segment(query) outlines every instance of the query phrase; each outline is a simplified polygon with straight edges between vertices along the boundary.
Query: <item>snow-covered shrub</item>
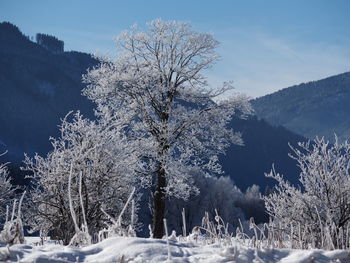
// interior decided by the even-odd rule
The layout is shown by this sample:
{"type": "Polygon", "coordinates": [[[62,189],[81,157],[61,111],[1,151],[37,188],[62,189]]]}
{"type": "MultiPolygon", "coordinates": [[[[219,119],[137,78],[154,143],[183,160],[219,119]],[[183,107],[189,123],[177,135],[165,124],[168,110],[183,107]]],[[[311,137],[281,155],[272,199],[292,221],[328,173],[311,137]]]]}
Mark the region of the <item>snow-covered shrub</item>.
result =
{"type": "Polygon", "coordinates": [[[185,240],[203,244],[212,244],[217,243],[225,245],[232,245],[233,232],[230,232],[228,228],[228,223],[225,223],[219,214],[215,211],[216,213],[214,217],[210,217],[208,212],[204,212],[204,216],[202,218],[200,225],[193,227],[191,233],[184,239],[181,237],[179,237],[179,240],[185,240]]]}
{"type": "Polygon", "coordinates": [[[77,223],[77,218],[73,205],[72,197],[71,192],[71,184],[73,168],[73,164],[72,162],[68,181],[68,190],[69,206],[73,223],[74,223],[75,233],[71,240],[69,244],[71,246],[87,246],[91,244],[92,240],[91,236],[89,233],[84,204],[82,196],[82,172],[80,172],[79,179],[79,200],[81,212],[83,220],[83,221],[80,228],[77,223]]]}
{"type": "MultiPolygon", "coordinates": [[[[91,235],[96,233],[105,226],[107,218],[101,211],[101,207],[111,215],[115,216],[119,214],[123,207],[133,186],[132,151],[129,151],[130,147],[126,147],[126,138],[122,136],[119,128],[111,124],[109,117],[100,118],[96,121],[90,121],[84,118],[77,112],[71,121],[68,120],[69,116],[63,119],[60,127],[61,135],[58,139],[51,138],[53,150],[44,157],[36,155],[33,159],[26,157],[24,169],[28,170],[33,173],[31,177],[35,186],[29,193],[30,199],[28,213],[29,218],[28,223],[34,231],[50,232],[52,239],[63,240],[64,244],[68,244],[75,232],[75,227],[73,223],[69,206],[68,189],[69,175],[72,166],[71,190],[71,196],[73,208],[76,215],[77,225],[80,227],[84,221],[78,186],[81,185],[81,191],[88,228],[91,235]]],[[[128,218],[129,209],[124,215],[128,218]]]]}
{"type": "Polygon", "coordinates": [[[299,176],[300,188],[292,185],[273,169],[267,176],[275,179],[278,183],[273,193],[264,197],[266,208],[273,221],[269,233],[282,237],[281,242],[285,241],[284,246],[288,246],[300,248],[308,248],[312,247],[329,249],[344,248],[349,248],[350,234],[350,176],[349,172],[350,164],[350,144],[346,141],[341,144],[335,136],[335,143],[331,144],[323,139],[316,138],[314,141],[300,143],[298,148],[291,147],[293,152],[290,156],[296,160],[301,171],[299,176]]]}
{"type": "Polygon", "coordinates": [[[21,216],[21,208],[25,192],[23,193],[19,203],[17,209],[16,205],[17,205],[16,195],[15,193],[19,188],[11,184],[6,164],[0,164],[0,220],[4,220],[4,224],[0,233],[0,242],[4,243],[13,244],[17,244],[24,243],[23,226],[21,216]],[[9,208],[12,202],[13,206],[12,213],[10,216],[9,208]],[[16,207],[18,212],[16,214],[16,207]]]}
{"type": "Polygon", "coordinates": [[[128,199],[125,204],[118,217],[118,219],[116,219],[111,216],[101,208],[101,210],[108,218],[110,222],[108,223],[107,224],[107,228],[102,229],[99,233],[98,236],[99,234],[98,240],[100,241],[106,238],[111,237],[119,236],[134,237],[136,236],[135,227],[135,203],[133,198],[135,194],[135,187],[130,194],[128,199]],[[131,212],[129,224],[127,227],[123,226],[122,221],[122,217],[129,205],[130,203],[131,205],[131,212]]]}
{"type": "Polygon", "coordinates": [[[23,244],[24,242],[24,236],[23,225],[21,217],[21,211],[23,199],[26,192],[24,192],[20,200],[18,205],[17,214],[16,213],[16,207],[17,201],[15,198],[13,202],[13,207],[12,211],[11,218],[8,218],[8,208],[7,210],[5,223],[3,227],[3,229],[0,233],[0,242],[10,244],[10,245],[15,244],[23,244]]]}
{"type": "MultiPolygon", "coordinates": [[[[15,192],[18,188],[11,184],[11,182],[6,164],[7,163],[3,164],[0,164],[0,220],[3,220],[5,216],[6,208],[8,206],[9,206],[15,196],[15,192]]],[[[0,156],[2,155],[4,154],[0,154],[0,156]]]]}

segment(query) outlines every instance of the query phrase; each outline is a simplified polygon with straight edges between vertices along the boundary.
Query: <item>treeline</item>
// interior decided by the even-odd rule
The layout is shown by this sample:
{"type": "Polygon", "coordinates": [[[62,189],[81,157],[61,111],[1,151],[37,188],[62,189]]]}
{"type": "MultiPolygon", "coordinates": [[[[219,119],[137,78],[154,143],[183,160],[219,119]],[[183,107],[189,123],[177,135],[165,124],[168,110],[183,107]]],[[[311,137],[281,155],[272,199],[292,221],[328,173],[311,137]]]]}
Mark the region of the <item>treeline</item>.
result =
{"type": "Polygon", "coordinates": [[[47,34],[37,33],[36,36],[36,42],[40,45],[53,52],[58,53],[64,52],[64,41],[60,40],[53,36],[47,34]]]}

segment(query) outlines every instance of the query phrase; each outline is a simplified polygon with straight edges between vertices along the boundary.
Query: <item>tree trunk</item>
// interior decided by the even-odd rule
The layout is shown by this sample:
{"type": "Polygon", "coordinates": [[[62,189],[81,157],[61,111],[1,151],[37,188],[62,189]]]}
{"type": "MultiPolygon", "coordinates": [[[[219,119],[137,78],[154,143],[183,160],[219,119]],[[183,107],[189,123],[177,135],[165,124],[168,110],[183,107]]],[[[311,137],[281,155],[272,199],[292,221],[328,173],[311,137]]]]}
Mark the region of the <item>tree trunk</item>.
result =
{"type": "Polygon", "coordinates": [[[165,214],[165,191],[166,181],[165,172],[164,168],[160,168],[157,172],[157,185],[154,194],[154,205],[153,226],[153,237],[161,239],[162,238],[164,234],[164,230],[163,221],[165,214]]]}

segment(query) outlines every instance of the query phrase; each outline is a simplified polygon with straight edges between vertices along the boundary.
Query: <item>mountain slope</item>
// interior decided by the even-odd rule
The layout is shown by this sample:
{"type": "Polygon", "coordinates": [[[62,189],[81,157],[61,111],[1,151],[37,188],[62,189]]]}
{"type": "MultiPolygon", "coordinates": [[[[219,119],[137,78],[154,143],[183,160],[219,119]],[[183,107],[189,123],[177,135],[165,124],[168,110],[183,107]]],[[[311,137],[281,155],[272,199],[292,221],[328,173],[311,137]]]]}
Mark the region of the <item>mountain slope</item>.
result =
{"type": "Polygon", "coordinates": [[[16,161],[22,159],[24,152],[32,153],[37,152],[44,155],[50,148],[49,137],[58,135],[58,127],[61,119],[71,110],[80,110],[84,115],[92,116],[92,103],[80,95],[82,87],[81,76],[87,69],[98,62],[87,54],[75,52],[67,52],[55,53],[31,41],[21,33],[17,27],[9,23],[0,23],[0,104],[1,108],[0,115],[0,151],[8,150],[7,158],[16,161]]]}
{"type": "Polygon", "coordinates": [[[350,113],[350,72],[345,73],[320,80],[293,86],[265,96],[253,100],[252,103],[258,117],[263,118],[273,125],[281,125],[297,133],[309,138],[313,138],[317,135],[324,136],[328,139],[333,140],[335,132],[341,139],[349,139],[350,135],[350,121],[349,117],[350,113]]]}
{"type": "Polygon", "coordinates": [[[224,171],[232,178],[238,187],[244,189],[253,184],[258,184],[263,191],[267,186],[273,186],[275,181],[264,176],[264,173],[270,172],[273,164],[274,164],[276,171],[284,175],[284,177],[294,184],[298,183],[299,168],[296,166],[296,162],[287,156],[291,151],[289,145],[296,146],[298,142],[307,140],[305,138],[290,131],[280,126],[276,127],[272,126],[264,120],[258,120],[255,116],[247,120],[233,119],[230,124],[230,127],[235,130],[241,131],[244,142],[244,146],[231,145],[227,150],[226,155],[220,158],[224,171]]]}

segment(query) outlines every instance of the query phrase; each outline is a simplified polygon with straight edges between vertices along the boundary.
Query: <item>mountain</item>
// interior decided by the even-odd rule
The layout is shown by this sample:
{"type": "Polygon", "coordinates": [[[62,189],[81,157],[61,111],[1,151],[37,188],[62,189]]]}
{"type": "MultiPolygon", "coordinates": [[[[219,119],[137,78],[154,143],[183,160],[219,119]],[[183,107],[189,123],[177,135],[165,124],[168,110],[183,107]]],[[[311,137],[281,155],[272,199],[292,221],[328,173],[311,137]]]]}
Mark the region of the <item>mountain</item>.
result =
{"type": "Polygon", "coordinates": [[[49,136],[58,136],[59,132],[58,127],[60,120],[71,110],[80,110],[85,116],[92,116],[93,104],[81,95],[82,87],[81,76],[90,67],[96,65],[97,61],[88,54],[77,52],[63,52],[63,42],[47,35],[38,34],[41,44],[35,43],[21,33],[15,25],[4,21],[0,26],[0,153],[7,149],[8,154],[2,157],[13,162],[17,162],[23,159],[23,152],[45,154],[50,148],[49,136]],[[59,49],[54,45],[57,41],[59,49]]]}
{"type": "Polygon", "coordinates": [[[320,80],[293,86],[256,99],[252,101],[256,114],[259,118],[263,118],[270,123],[274,125],[281,125],[294,132],[312,139],[316,136],[323,136],[333,142],[335,133],[342,139],[349,139],[350,133],[350,72],[348,72],[320,80]]]}
{"type": "MultiPolygon", "coordinates": [[[[17,27],[9,23],[0,23],[0,142],[0,153],[8,149],[8,153],[0,161],[12,161],[11,171],[13,176],[17,176],[17,182],[22,182],[19,170],[20,163],[23,159],[24,151],[31,155],[35,152],[43,155],[52,149],[48,138],[59,136],[58,126],[62,118],[71,110],[80,110],[86,117],[92,117],[93,104],[80,94],[84,86],[81,82],[81,76],[90,67],[96,65],[97,61],[88,54],[76,52],[63,52],[64,43],[51,36],[40,34],[38,43],[34,43],[21,33],[17,27]]],[[[297,141],[301,141],[305,139],[281,127],[274,127],[263,121],[253,117],[247,120],[234,120],[229,124],[234,130],[242,132],[245,146],[232,146],[227,150],[227,154],[221,157],[223,168],[239,187],[245,188],[253,184],[259,184],[262,188],[274,184],[272,180],[264,177],[264,172],[270,171],[273,162],[276,166],[276,170],[283,173],[294,182],[296,182],[297,166],[287,155],[289,151],[288,141],[295,145],[297,141]]]]}
{"type": "Polygon", "coordinates": [[[241,132],[244,142],[244,146],[231,145],[227,150],[225,155],[220,157],[220,159],[223,169],[234,181],[238,188],[245,189],[253,184],[258,184],[263,191],[266,187],[272,187],[275,182],[273,179],[267,178],[263,174],[270,172],[272,168],[272,164],[274,164],[276,172],[283,174],[285,178],[294,184],[298,184],[298,175],[300,171],[295,161],[288,156],[291,151],[289,143],[293,146],[297,146],[297,142],[306,141],[307,139],[288,130],[281,126],[277,127],[271,125],[263,120],[259,120],[254,116],[247,120],[237,119],[233,119],[230,124],[230,127],[241,132]]]}

